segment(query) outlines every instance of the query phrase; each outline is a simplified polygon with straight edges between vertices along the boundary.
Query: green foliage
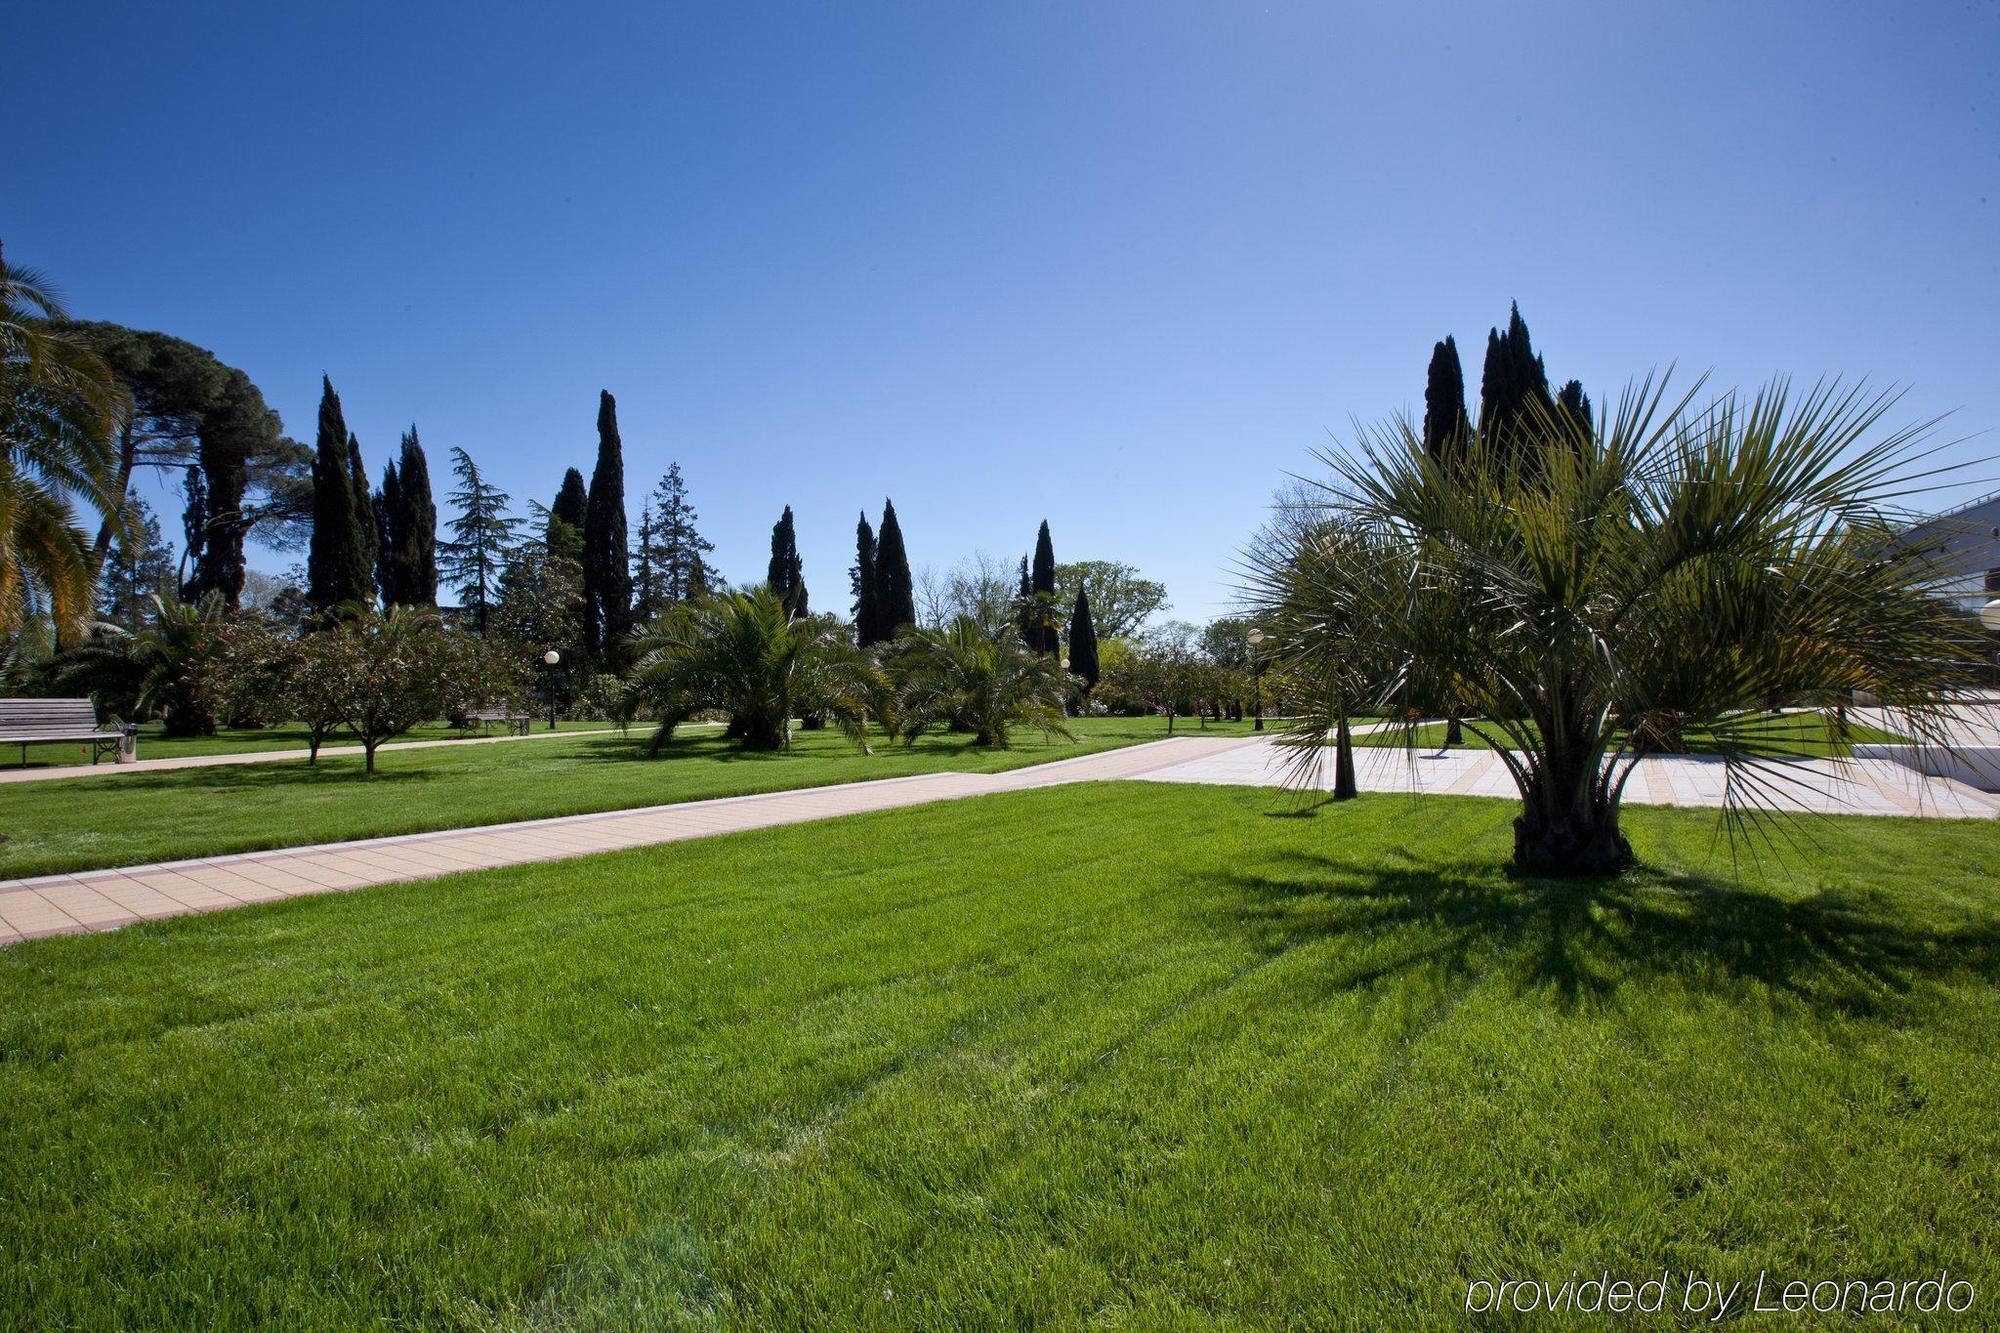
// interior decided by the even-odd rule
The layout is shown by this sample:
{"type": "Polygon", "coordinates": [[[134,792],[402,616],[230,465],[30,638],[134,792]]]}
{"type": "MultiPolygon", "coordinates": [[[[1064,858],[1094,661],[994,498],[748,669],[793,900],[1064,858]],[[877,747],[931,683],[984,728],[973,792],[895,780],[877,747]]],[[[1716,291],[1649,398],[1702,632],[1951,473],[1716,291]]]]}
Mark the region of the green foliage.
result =
{"type": "Polygon", "coordinates": [[[917,622],[914,582],[899,518],[891,501],[885,498],[876,556],[876,585],[875,605],[877,641],[887,641],[904,628],[917,622]]]}
{"type": "Polygon", "coordinates": [[[556,497],[549,510],[550,516],[569,525],[581,534],[587,521],[588,509],[588,492],[581,474],[575,467],[566,469],[556,497]]]}
{"type": "Polygon", "coordinates": [[[809,614],[809,595],[803,578],[802,563],[797,546],[793,514],[788,504],[772,530],[770,559],[767,569],[767,584],[790,615],[803,618],[809,614]]]}
{"type": "Polygon", "coordinates": [[[896,724],[905,741],[912,741],[934,726],[972,733],[975,745],[1007,748],[1015,724],[1029,724],[1048,734],[1071,738],[1064,720],[1064,676],[1050,657],[1027,650],[1011,626],[987,626],[963,615],[942,629],[912,629],[899,638],[892,668],[896,677],[896,724]]]}
{"type": "Polygon", "coordinates": [[[196,736],[213,732],[216,721],[212,704],[212,686],[206,679],[216,665],[217,636],[227,613],[220,594],[212,593],[191,604],[167,595],[154,595],[152,616],[135,631],[100,623],[83,643],[59,656],[52,665],[52,680],[63,691],[93,693],[108,710],[124,715],[164,718],[169,736],[196,736]]]}
{"type": "Polygon", "coordinates": [[[457,488],[447,497],[458,513],[448,526],[453,538],[439,549],[440,574],[457,588],[473,632],[485,634],[506,554],[520,521],[506,512],[511,496],[485,481],[472,457],[461,447],[452,447],[457,488]]]}
{"type": "Polygon", "coordinates": [[[132,495],[127,499],[125,529],[114,537],[106,552],[98,586],[97,612],[100,619],[130,631],[138,629],[152,609],[154,597],[172,592],[174,577],[173,552],[161,533],[159,522],[143,499],[132,495]]]}
{"type": "Polygon", "coordinates": [[[587,647],[596,660],[623,661],[632,624],[632,594],[625,505],[622,446],[617,424],[615,400],[607,390],[601,393],[598,418],[599,448],[587,498],[582,552],[584,636],[587,647]]]}
{"type": "Polygon", "coordinates": [[[863,647],[870,647],[888,637],[882,633],[878,608],[879,585],[878,574],[878,550],[876,536],[864,512],[858,516],[856,534],[856,562],[850,571],[850,582],[853,595],[852,609],[858,644],[863,647]]]}
{"type": "Polygon", "coordinates": [[[1078,592],[1087,592],[1095,628],[1101,639],[1123,638],[1138,633],[1150,618],[1168,606],[1165,585],[1143,578],[1135,567],[1118,562],[1095,560],[1055,565],[1055,605],[1062,607],[1073,606],[1078,592]]]}
{"type": "Polygon", "coordinates": [[[436,511],[430,488],[427,464],[414,424],[400,440],[398,459],[385,466],[383,485],[375,500],[378,533],[377,580],[384,606],[435,606],[438,575],[436,560],[436,511]]]}
{"type": "Polygon", "coordinates": [[[1435,344],[1429,367],[1425,396],[1423,435],[1426,451],[1434,458],[1441,460],[1461,446],[1470,429],[1466,408],[1463,371],[1454,338],[1448,335],[1444,340],[1435,344]]]}
{"type": "Polygon", "coordinates": [[[96,568],[89,538],[79,527],[70,503],[74,498],[115,530],[122,522],[123,484],[117,470],[114,442],[130,418],[131,400],[89,337],[68,327],[52,287],[41,274],[0,260],[0,460],[0,634],[12,635],[45,611],[59,632],[79,630],[90,614],[96,568]]]}
{"type": "Polygon", "coordinates": [[[364,477],[358,489],[353,470],[359,451],[346,427],[340,401],[328,378],[323,377],[315,458],[313,466],[313,521],[307,566],[307,595],[313,609],[323,612],[346,604],[372,604],[374,597],[374,571],[367,531],[372,525],[364,477]]]}
{"type": "Polygon", "coordinates": [[[1068,627],[1070,673],[1084,682],[1083,693],[1087,696],[1099,681],[1101,672],[1098,649],[1098,641],[1091,608],[1086,590],[1078,587],[1068,627]]]}
{"type": "Polygon", "coordinates": [[[1302,704],[1293,737],[1303,752],[1324,743],[1327,725],[1361,700],[1417,715],[1456,700],[1470,709],[1465,728],[1498,745],[1523,798],[1514,855],[1521,869],[1567,873],[1613,871],[1631,859],[1619,826],[1620,795],[1639,752],[1672,745],[1723,755],[1730,778],[1724,815],[1734,829],[1792,780],[1757,725],[1774,700],[1815,713],[1836,739],[1855,690],[1882,697],[1920,746],[1942,739],[1948,700],[1978,682],[1984,645],[1972,622],[1924,590],[1937,576],[1928,554],[1892,540],[1922,430],[1869,439],[1892,399],[1823,385],[1796,397],[1784,384],[1697,408],[1647,379],[1628,391],[1591,437],[1580,437],[1567,413],[1538,407],[1490,441],[1483,422],[1462,462],[1438,464],[1406,420],[1373,429],[1350,455],[1331,459],[1320,507],[1255,554],[1264,623],[1302,704]]]}
{"type": "Polygon", "coordinates": [[[791,746],[791,718],[811,713],[832,718],[865,747],[870,704],[881,684],[870,658],[851,642],[848,629],[834,618],[792,616],[774,591],[762,590],[677,605],[661,616],[641,638],[627,696],[626,717],[645,709],[661,721],[653,746],[663,745],[680,723],[705,710],[726,713],[745,748],[770,750],[791,746]]]}
{"type": "Polygon", "coordinates": [[[353,489],[355,510],[358,517],[362,553],[371,577],[369,591],[363,601],[372,607],[375,596],[374,580],[380,567],[381,551],[380,519],[374,501],[357,437],[350,432],[348,439],[348,466],[350,482],[353,489]]]}
{"type": "Polygon", "coordinates": [[[692,504],[678,462],[672,462],[655,487],[649,511],[651,520],[651,546],[644,553],[658,582],[656,613],[659,607],[707,596],[716,580],[707,558],[714,545],[702,536],[696,525],[700,515],[692,504]]]}
{"type": "Polygon", "coordinates": [[[1554,407],[1542,358],[1534,353],[1527,328],[1516,305],[1512,306],[1506,333],[1491,329],[1482,374],[1479,431],[1488,451],[1509,451],[1516,457],[1532,456],[1537,450],[1522,437],[1554,407]]]}

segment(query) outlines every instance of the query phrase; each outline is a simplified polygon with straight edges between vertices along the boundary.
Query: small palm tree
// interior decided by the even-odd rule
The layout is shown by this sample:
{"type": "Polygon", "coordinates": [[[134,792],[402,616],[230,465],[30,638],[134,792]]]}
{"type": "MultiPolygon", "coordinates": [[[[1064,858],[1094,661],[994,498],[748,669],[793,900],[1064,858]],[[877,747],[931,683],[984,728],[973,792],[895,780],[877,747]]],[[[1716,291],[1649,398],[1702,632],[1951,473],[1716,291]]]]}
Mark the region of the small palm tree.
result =
{"type": "Polygon", "coordinates": [[[1893,399],[1825,385],[1796,397],[1782,384],[1699,409],[1647,378],[1593,431],[1558,413],[1540,412],[1500,442],[1474,436],[1453,456],[1432,459],[1407,419],[1366,432],[1355,452],[1332,458],[1315,515],[1254,562],[1257,598],[1280,631],[1275,651],[1320,698],[1292,737],[1301,747],[1324,743],[1326,722],[1357,689],[1406,713],[1461,701],[1470,710],[1464,726],[1496,748],[1522,796],[1513,858],[1520,869],[1559,873],[1612,872],[1633,856],[1618,822],[1621,795],[1639,754],[1668,742],[1724,759],[1728,781],[1725,815],[1733,821],[1777,809],[1796,775],[1768,721],[1774,701],[1817,717],[1830,741],[1845,739],[1845,708],[1856,690],[1878,694],[1919,746],[1944,742],[1952,705],[1977,683],[1982,644],[1976,623],[1922,589],[1937,578],[1930,553],[1897,541],[1898,500],[1926,484],[1912,480],[1922,429],[1868,441],[1893,399]],[[1346,559],[1323,559],[1311,546],[1328,527],[1357,535],[1346,559]]]}
{"type": "Polygon", "coordinates": [[[663,746],[679,724],[701,710],[727,712],[745,749],[789,749],[792,718],[811,711],[834,720],[865,749],[871,699],[881,685],[872,661],[852,643],[849,630],[831,617],[793,617],[768,589],[677,605],[656,621],[637,641],[638,660],[622,701],[628,718],[647,708],[661,719],[652,748],[663,746]]]}
{"type": "Polygon", "coordinates": [[[946,725],[972,733],[976,745],[1007,748],[1013,725],[1027,722],[1046,733],[1070,738],[1063,707],[1066,682],[1054,659],[1031,652],[1021,643],[1016,625],[986,626],[962,614],[942,629],[916,629],[898,639],[896,661],[901,680],[897,709],[900,732],[910,743],[931,726],[946,725]]]}
{"type": "Polygon", "coordinates": [[[13,633],[42,604],[60,632],[81,626],[89,616],[94,575],[90,537],[77,522],[75,504],[87,505],[97,519],[117,526],[123,515],[114,442],[130,409],[129,398],[101,356],[80,332],[62,327],[63,306],[45,278],[35,271],[10,266],[0,257],[0,633],[13,633]]]}
{"type": "Polygon", "coordinates": [[[226,609],[220,592],[211,592],[192,603],[157,594],[152,597],[155,613],[149,623],[134,631],[100,621],[88,639],[61,656],[51,674],[57,685],[97,695],[102,700],[129,700],[138,716],[162,716],[169,736],[184,737],[213,733],[216,724],[203,677],[209,652],[225,622],[226,609]]]}

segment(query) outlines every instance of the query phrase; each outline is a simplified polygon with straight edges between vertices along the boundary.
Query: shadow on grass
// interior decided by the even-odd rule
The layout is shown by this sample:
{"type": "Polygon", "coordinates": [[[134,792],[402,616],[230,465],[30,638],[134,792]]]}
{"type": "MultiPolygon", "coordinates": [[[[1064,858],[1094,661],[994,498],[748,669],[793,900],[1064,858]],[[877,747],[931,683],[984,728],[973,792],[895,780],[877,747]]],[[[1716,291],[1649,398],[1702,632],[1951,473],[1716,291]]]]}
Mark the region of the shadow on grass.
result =
{"type": "Polygon", "coordinates": [[[1210,878],[1235,896],[1231,925],[1259,929],[1274,951],[1318,939],[1340,939],[1361,963],[1324,978],[1328,990],[1364,989],[1414,969],[1442,969],[1448,976],[1505,976],[1519,992],[1547,991],[1566,1007],[1582,1003],[1614,1006],[1626,985],[1664,979],[1699,992],[1755,1000],[1758,990],[1824,1013],[1895,1020],[1928,983],[1956,974],[2000,981],[2000,929],[1989,921],[1926,924],[1878,897],[1826,891],[1793,900],[1695,873],[1642,870],[1602,881],[1517,877],[1486,863],[1460,862],[1363,867],[1322,855],[1288,852],[1274,855],[1259,873],[1233,872],[1210,878]]]}

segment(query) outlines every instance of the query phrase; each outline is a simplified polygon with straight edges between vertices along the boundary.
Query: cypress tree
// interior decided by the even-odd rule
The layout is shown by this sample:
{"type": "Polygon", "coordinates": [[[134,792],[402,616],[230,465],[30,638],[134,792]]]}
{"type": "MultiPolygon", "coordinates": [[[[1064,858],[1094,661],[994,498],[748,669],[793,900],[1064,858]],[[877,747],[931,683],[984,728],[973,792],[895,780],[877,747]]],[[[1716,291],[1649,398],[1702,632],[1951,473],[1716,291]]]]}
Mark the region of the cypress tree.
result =
{"type": "Polygon", "coordinates": [[[435,606],[439,579],[436,549],[437,511],[430,484],[427,462],[414,423],[401,440],[398,474],[400,506],[396,528],[399,579],[398,604],[427,607],[435,606]]]}
{"type": "Polygon", "coordinates": [[[1490,329],[1481,387],[1480,431],[1501,457],[1509,456],[1523,425],[1537,406],[1545,411],[1554,407],[1542,359],[1533,352],[1528,330],[1515,303],[1511,310],[1506,334],[1490,329]]]}
{"type": "Polygon", "coordinates": [[[1463,371],[1454,339],[1448,335],[1443,341],[1435,344],[1428,371],[1423,428],[1425,454],[1434,461],[1442,461],[1449,452],[1461,447],[1469,430],[1466,408],[1463,371]]]}
{"type": "Polygon", "coordinates": [[[551,517],[562,520],[580,533],[585,527],[588,504],[588,495],[583,478],[579,471],[572,467],[565,471],[560,488],[549,511],[551,517]]]}
{"type": "Polygon", "coordinates": [[[866,648],[886,637],[881,633],[877,602],[877,544],[875,534],[864,513],[858,516],[856,535],[857,551],[855,564],[850,574],[854,597],[853,610],[858,645],[866,648]]]}
{"type": "Polygon", "coordinates": [[[641,624],[649,623],[661,605],[654,555],[657,545],[651,507],[642,505],[637,547],[635,552],[633,581],[635,622],[641,624]]]}
{"type": "Polygon", "coordinates": [[[1039,526],[1030,577],[1030,611],[1031,615],[1029,645],[1039,654],[1050,655],[1059,651],[1059,636],[1056,627],[1058,613],[1053,604],[1055,588],[1055,565],[1049,528],[1045,519],[1039,526]]]}
{"type": "Polygon", "coordinates": [[[915,624],[914,585],[900,523],[892,503],[886,497],[876,554],[878,635],[880,640],[891,640],[900,629],[915,624]]]}
{"type": "Polygon", "coordinates": [[[373,500],[372,511],[377,537],[375,569],[376,583],[382,604],[386,607],[399,604],[403,580],[399,564],[401,552],[397,539],[403,516],[401,511],[402,501],[396,461],[392,459],[385,466],[381,485],[373,500]]]}
{"type": "Polygon", "coordinates": [[[348,440],[348,466],[350,482],[355,499],[355,509],[360,521],[363,557],[370,574],[368,593],[364,594],[363,600],[373,605],[373,578],[378,565],[380,542],[379,531],[375,520],[373,492],[368,479],[357,438],[350,432],[348,440]]]}
{"type": "Polygon", "coordinates": [[[1580,438],[1588,439],[1593,431],[1593,417],[1592,406],[1579,380],[1572,379],[1565,384],[1557,396],[1557,405],[1561,415],[1579,432],[1580,438]]]}
{"type": "Polygon", "coordinates": [[[1021,643],[1032,650],[1038,650],[1039,638],[1033,612],[1033,591],[1028,556],[1024,554],[1020,559],[1018,585],[1015,603],[1021,643]]]}
{"type": "Polygon", "coordinates": [[[324,611],[346,602],[366,602],[372,596],[373,564],[367,557],[364,531],[367,509],[357,505],[350,461],[350,440],[339,400],[328,379],[324,376],[313,470],[313,528],[308,554],[308,600],[315,610],[324,611]]]}
{"type": "Polygon", "coordinates": [[[793,511],[787,505],[772,531],[770,559],[766,581],[792,617],[805,617],[808,613],[809,599],[802,573],[802,562],[797,549],[793,511]]]}
{"type": "Polygon", "coordinates": [[[1070,673],[1084,680],[1086,694],[1097,685],[1100,674],[1096,635],[1086,592],[1080,586],[1069,623],[1069,647],[1070,673]]]}
{"type": "Polygon", "coordinates": [[[590,650],[600,658],[614,657],[621,653],[631,627],[631,581],[624,494],[622,448],[616,418],[615,398],[607,391],[601,391],[598,419],[599,449],[589,488],[583,530],[583,560],[585,635],[590,650]]]}

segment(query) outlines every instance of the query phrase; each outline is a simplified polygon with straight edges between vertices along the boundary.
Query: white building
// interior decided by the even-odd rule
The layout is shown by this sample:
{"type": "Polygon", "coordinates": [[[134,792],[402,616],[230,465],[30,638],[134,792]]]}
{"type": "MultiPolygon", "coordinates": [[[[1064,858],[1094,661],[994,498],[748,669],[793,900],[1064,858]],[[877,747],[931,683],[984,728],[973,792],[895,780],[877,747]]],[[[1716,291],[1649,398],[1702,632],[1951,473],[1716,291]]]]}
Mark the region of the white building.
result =
{"type": "Polygon", "coordinates": [[[1937,560],[1942,578],[1931,586],[1938,595],[1950,598],[1968,612],[1976,613],[1990,600],[2000,597],[2000,492],[1975,501],[1956,510],[1926,520],[1905,531],[1904,540],[1923,547],[1942,548],[1937,560]]]}

